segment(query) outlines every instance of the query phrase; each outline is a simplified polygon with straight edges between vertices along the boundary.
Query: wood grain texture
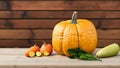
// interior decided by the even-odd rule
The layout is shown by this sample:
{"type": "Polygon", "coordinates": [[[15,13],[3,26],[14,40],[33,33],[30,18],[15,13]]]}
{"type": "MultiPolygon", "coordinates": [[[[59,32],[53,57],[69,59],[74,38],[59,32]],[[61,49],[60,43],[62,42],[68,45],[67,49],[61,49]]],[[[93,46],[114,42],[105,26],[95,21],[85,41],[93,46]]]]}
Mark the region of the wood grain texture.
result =
{"type": "MultiPolygon", "coordinates": [[[[40,47],[43,43],[42,44],[41,40],[46,42],[47,43],[53,44],[50,42],[53,40],[49,39],[45,39],[47,40],[43,39],[34,40],[32,39],[18,40],[10,40],[12,39],[8,40],[9,39],[5,40],[0,40],[0,47],[9,48],[20,48],[18,47],[22,48],[26,48],[31,46],[35,44],[38,44],[40,47]]],[[[107,39],[109,40],[99,39],[97,44],[97,48],[101,48],[113,43],[116,43],[120,45],[120,40],[113,39],[111,40],[107,39]]]]}
{"type": "Polygon", "coordinates": [[[24,46],[24,48],[34,46],[32,45],[36,44],[40,46],[44,43],[41,42],[41,40],[47,42],[45,43],[50,43],[51,45],[51,40],[50,39],[48,40],[38,39],[40,40],[34,40],[30,39],[20,40],[16,39],[18,40],[10,40],[12,39],[8,40],[9,39],[5,40],[0,40],[0,47],[9,48],[19,48],[19,47],[23,48],[24,46]]]}
{"type": "MultiPolygon", "coordinates": [[[[42,10],[40,11],[0,11],[0,18],[32,18],[36,19],[37,17],[37,19],[42,18],[51,18],[49,19],[53,18],[51,19],[56,18],[60,18],[64,19],[68,18],[66,19],[71,19],[71,18],[73,11],[74,10],[68,11],[51,11],[43,10],[45,11],[42,10]]],[[[120,18],[120,11],[87,11],[83,10],[85,11],[78,11],[80,10],[77,11],[78,13],[77,17],[80,18],[98,18],[96,19],[103,18],[120,18]]]]}
{"type": "Polygon", "coordinates": [[[114,20],[103,20],[101,26],[101,28],[119,28],[120,30],[120,19],[116,19],[114,20]]]}
{"type": "Polygon", "coordinates": [[[99,39],[98,42],[97,48],[98,46],[98,48],[102,48],[110,44],[115,43],[117,43],[120,47],[120,39],[116,40],[117,39],[113,40],[115,39],[110,40],[108,39],[109,40],[99,39]]]}
{"type": "Polygon", "coordinates": [[[13,0],[9,1],[7,0],[4,0],[0,1],[0,47],[28,47],[36,43],[43,44],[39,41],[42,40],[44,40],[48,42],[49,43],[51,43],[52,35],[52,31],[55,25],[59,22],[65,20],[71,19],[72,12],[76,10],[78,13],[77,18],[79,18],[91,20],[97,29],[98,37],[98,46],[96,47],[103,47],[111,43],[117,42],[116,43],[120,44],[120,24],[119,26],[120,20],[120,1],[118,0],[77,0],[36,0],[13,0]]]}
{"type": "Polygon", "coordinates": [[[55,25],[59,22],[63,20],[64,19],[14,19],[10,20],[6,19],[0,19],[0,28],[4,28],[4,29],[8,28],[21,29],[40,29],[40,28],[44,29],[42,28],[46,29],[51,28],[49,29],[54,28],[55,25]]]}
{"type": "Polygon", "coordinates": [[[9,10],[10,9],[10,5],[9,1],[0,1],[0,10],[9,10]]]}
{"type": "MultiPolygon", "coordinates": [[[[75,59],[71,59],[65,56],[56,54],[54,51],[51,56],[47,56],[30,58],[24,56],[24,54],[27,49],[28,48],[1,48],[0,51],[1,51],[0,54],[0,68],[34,68],[32,67],[37,68],[119,68],[120,66],[120,52],[117,56],[106,58],[101,58],[102,62],[98,61],[86,61],[75,59]]],[[[94,55],[98,50],[100,49],[96,49],[94,52],[94,55]]]]}
{"type": "MultiPolygon", "coordinates": [[[[1,29],[0,32],[0,39],[52,39],[52,31],[54,30],[50,29],[44,29],[30,30],[19,30],[5,29],[1,29]]],[[[120,39],[120,30],[105,30],[97,29],[98,37],[98,39],[120,39]]]]}
{"type": "Polygon", "coordinates": [[[119,39],[120,41],[120,30],[99,30],[98,28],[97,32],[98,34],[98,38],[101,39],[119,39]]]}
{"type": "MultiPolygon", "coordinates": [[[[3,29],[10,29],[8,28],[17,29],[53,29],[55,25],[61,21],[66,20],[64,19],[0,19],[0,28],[3,29]]],[[[95,26],[96,28],[103,29],[119,29],[120,28],[119,21],[120,23],[120,19],[89,19],[91,22],[92,20],[92,22],[95,26]]]]}
{"type": "MultiPolygon", "coordinates": [[[[71,16],[73,12],[74,11],[48,11],[50,12],[46,11],[31,11],[27,13],[26,12],[26,17],[31,18],[70,18],[71,20],[71,16]],[[40,15],[37,15],[38,14],[40,15]]],[[[77,18],[120,18],[120,12],[118,11],[77,11],[78,13],[77,14],[77,18]]]]}
{"type": "Polygon", "coordinates": [[[12,1],[11,6],[12,10],[120,10],[119,3],[120,5],[120,2],[118,1],[89,1],[89,4],[88,1],[12,1]]]}
{"type": "Polygon", "coordinates": [[[50,39],[51,38],[52,30],[51,29],[47,29],[45,30],[46,29],[41,30],[43,29],[37,30],[16,30],[4,29],[6,30],[2,29],[4,30],[0,30],[0,39],[50,39]]]}
{"type": "Polygon", "coordinates": [[[0,11],[0,18],[22,18],[24,16],[21,16],[25,13],[22,11],[12,11],[8,10],[10,11],[0,11]]]}

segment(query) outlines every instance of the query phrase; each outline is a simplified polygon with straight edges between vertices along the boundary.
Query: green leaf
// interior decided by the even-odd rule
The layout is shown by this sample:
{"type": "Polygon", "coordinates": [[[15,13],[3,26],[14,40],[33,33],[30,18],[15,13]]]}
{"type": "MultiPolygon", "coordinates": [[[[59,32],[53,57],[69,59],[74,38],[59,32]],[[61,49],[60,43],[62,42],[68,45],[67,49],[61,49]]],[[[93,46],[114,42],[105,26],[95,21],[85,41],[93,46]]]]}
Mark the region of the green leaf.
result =
{"type": "Polygon", "coordinates": [[[79,48],[75,48],[73,49],[69,49],[67,50],[70,55],[70,57],[68,58],[74,59],[87,60],[91,61],[96,60],[101,61],[101,60],[88,53],[87,53],[79,48]]]}
{"type": "Polygon", "coordinates": [[[73,57],[74,56],[75,57],[79,57],[81,55],[87,53],[83,51],[79,48],[74,48],[76,49],[69,49],[67,50],[69,54],[73,57]]]}
{"type": "Polygon", "coordinates": [[[82,54],[80,57],[80,59],[85,60],[96,60],[98,59],[90,54],[82,54]]]}
{"type": "Polygon", "coordinates": [[[67,50],[70,55],[73,56],[77,56],[77,52],[76,49],[69,49],[67,50]]]}
{"type": "Polygon", "coordinates": [[[78,56],[82,56],[80,55],[85,54],[87,53],[85,52],[79,48],[78,53],[77,51],[78,56]]]}

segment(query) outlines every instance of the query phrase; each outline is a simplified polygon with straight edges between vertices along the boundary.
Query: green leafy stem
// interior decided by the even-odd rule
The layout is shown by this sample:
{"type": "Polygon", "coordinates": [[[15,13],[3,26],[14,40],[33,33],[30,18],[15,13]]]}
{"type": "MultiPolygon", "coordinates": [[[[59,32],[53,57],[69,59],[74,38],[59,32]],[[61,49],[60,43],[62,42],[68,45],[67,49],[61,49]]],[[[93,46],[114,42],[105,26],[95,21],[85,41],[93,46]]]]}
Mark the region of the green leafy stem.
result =
{"type": "Polygon", "coordinates": [[[98,58],[94,56],[91,54],[87,53],[79,48],[74,48],[76,49],[69,49],[67,50],[70,55],[69,59],[70,58],[73,59],[77,59],[84,60],[93,61],[98,60],[96,61],[101,61],[100,58],[98,58]]]}

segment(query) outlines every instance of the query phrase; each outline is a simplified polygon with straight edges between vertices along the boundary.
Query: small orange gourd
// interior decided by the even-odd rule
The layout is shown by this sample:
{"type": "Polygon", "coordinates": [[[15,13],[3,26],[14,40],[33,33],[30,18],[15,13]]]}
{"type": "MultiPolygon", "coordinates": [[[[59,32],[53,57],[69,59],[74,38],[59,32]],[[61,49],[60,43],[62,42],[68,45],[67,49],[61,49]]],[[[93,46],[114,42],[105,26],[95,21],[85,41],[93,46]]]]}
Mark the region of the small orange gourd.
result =
{"type": "Polygon", "coordinates": [[[77,14],[76,10],[73,14],[72,19],[70,20],[62,21],[55,26],[52,34],[52,45],[54,50],[59,54],[63,54],[67,56],[70,56],[67,51],[68,49],[79,48],[84,51],[88,53],[92,53],[95,49],[97,44],[97,35],[96,30],[92,22],[88,20],[84,19],[76,19],[77,15],[77,14]]]}

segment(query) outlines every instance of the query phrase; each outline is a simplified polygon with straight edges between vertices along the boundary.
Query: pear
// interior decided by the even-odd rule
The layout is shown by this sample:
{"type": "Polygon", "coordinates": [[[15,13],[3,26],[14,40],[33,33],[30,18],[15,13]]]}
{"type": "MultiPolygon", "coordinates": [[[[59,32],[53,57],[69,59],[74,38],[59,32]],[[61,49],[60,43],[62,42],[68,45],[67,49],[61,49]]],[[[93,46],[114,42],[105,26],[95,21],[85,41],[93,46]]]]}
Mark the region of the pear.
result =
{"type": "Polygon", "coordinates": [[[111,44],[107,46],[106,46],[98,51],[96,54],[97,57],[101,58],[106,57],[110,57],[114,56],[118,54],[120,49],[119,45],[115,43],[114,43],[112,44],[111,44]]]}

